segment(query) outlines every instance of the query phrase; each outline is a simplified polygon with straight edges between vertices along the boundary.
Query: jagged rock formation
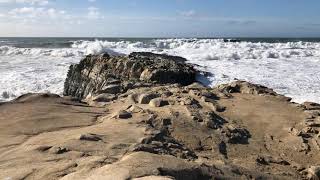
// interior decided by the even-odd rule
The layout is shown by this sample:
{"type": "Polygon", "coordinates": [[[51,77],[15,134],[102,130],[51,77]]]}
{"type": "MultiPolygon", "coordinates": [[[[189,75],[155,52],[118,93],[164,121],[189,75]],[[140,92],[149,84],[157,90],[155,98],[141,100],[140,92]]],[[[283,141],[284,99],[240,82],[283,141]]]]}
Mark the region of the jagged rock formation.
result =
{"type": "Polygon", "coordinates": [[[84,98],[91,94],[99,94],[104,93],[113,94],[117,94],[138,85],[138,81],[147,82],[158,84],[178,83],[182,85],[189,85],[195,81],[196,72],[192,66],[187,64],[184,58],[172,56],[149,53],[145,52],[146,53],[132,53],[128,56],[110,56],[107,54],[95,56],[91,55],[82,60],[79,64],[71,66],[65,84],[64,95],[68,96],[72,96],[80,98],[84,98]]]}
{"type": "MultiPolygon", "coordinates": [[[[168,84],[166,79],[141,80],[141,74],[132,79],[128,73],[120,71],[116,72],[117,68],[108,68],[100,66],[116,59],[123,59],[127,62],[130,57],[112,57],[105,55],[88,57],[77,66],[72,66],[65,89],[71,91],[76,98],[59,96],[50,94],[28,94],[8,103],[0,104],[0,179],[61,179],[65,180],[94,179],[134,179],[138,180],[151,179],[167,180],[172,179],[184,180],[215,179],[319,179],[320,173],[319,159],[320,105],[315,103],[294,104],[289,101],[290,99],[276,93],[272,89],[242,81],[238,81],[213,88],[205,87],[197,82],[184,86],[180,79],[171,78],[170,80],[181,84],[168,84]],[[112,79],[96,77],[103,77],[110,72],[114,73],[112,79]],[[126,82],[135,83],[128,88],[122,88],[126,82]],[[107,87],[95,86],[95,82],[103,84],[108,83],[107,87]],[[87,93],[92,95],[82,101],[78,101],[87,93]],[[114,85],[120,83],[121,89],[114,85]],[[76,84],[84,86],[76,88],[76,84]]],[[[153,60],[173,57],[143,53],[135,53],[131,57],[148,58],[153,60]]],[[[190,66],[183,63],[179,65],[181,69],[174,72],[184,72],[193,77],[194,69],[185,70],[190,66]]],[[[173,63],[181,61],[177,58],[173,63]]]]}

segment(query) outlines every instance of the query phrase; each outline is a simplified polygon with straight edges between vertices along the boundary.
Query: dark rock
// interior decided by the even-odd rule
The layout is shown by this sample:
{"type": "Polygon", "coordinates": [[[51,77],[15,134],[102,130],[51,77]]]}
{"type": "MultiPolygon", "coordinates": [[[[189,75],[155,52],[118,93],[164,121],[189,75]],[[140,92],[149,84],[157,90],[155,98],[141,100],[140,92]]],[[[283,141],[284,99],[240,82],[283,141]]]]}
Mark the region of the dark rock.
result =
{"type": "Polygon", "coordinates": [[[141,151],[152,153],[157,153],[157,150],[155,145],[145,144],[139,144],[135,146],[130,150],[134,152],[141,151]]]}
{"type": "Polygon", "coordinates": [[[111,85],[107,85],[101,88],[102,89],[97,92],[101,93],[106,93],[113,94],[117,94],[121,92],[121,85],[115,84],[109,84],[111,85]]]}
{"type": "Polygon", "coordinates": [[[256,160],[257,163],[264,165],[269,165],[269,163],[264,157],[258,156],[256,160]]]}
{"type": "Polygon", "coordinates": [[[303,104],[306,110],[320,110],[320,104],[310,102],[307,102],[303,103],[303,104]]]}
{"type": "Polygon", "coordinates": [[[248,130],[247,130],[243,128],[237,127],[232,126],[234,125],[228,125],[226,129],[226,134],[228,141],[228,143],[235,144],[248,144],[248,139],[251,138],[251,135],[248,130]]]}
{"type": "Polygon", "coordinates": [[[290,165],[290,163],[280,158],[278,158],[270,156],[258,156],[257,160],[256,158],[257,163],[264,165],[274,164],[285,165],[290,165]]]}
{"type": "Polygon", "coordinates": [[[224,154],[225,159],[226,158],[228,157],[227,152],[227,146],[225,142],[223,141],[221,142],[220,142],[218,146],[219,150],[219,151],[223,156],[224,154]]]}
{"type": "Polygon", "coordinates": [[[213,112],[207,112],[206,115],[204,122],[206,126],[207,127],[213,129],[217,129],[223,127],[221,126],[227,122],[226,120],[225,120],[221,117],[213,112]]]}
{"type": "Polygon", "coordinates": [[[95,134],[84,134],[82,135],[81,135],[79,139],[81,140],[90,141],[101,141],[102,140],[100,136],[95,134]]]}
{"type": "Polygon", "coordinates": [[[320,127],[320,122],[316,121],[310,121],[303,123],[306,125],[304,126],[311,127],[320,127]]]}
{"type": "Polygon", "coordinates": [[[124,119],[128,119],[132,117],[132,114],[129,112],[122,110],[117,113],[117,118],[124,119]]]}
{"type": "MultiPolygon", "coordinates": [[[[78,64],[70,66],[67,78],[65,82],[64,93],[65,96],[71,96],[79,98],[85,98],[89,93],[96,94],[101,91],[107,93],[119,93],[119,86],[112,86],[112,89],[109,85],[120,82],[128,84],[128,81],[137,82],[141,81],[144,82],[150,82],[159,84],[176,83],[184,85],[187,85],[195,82],[196,72],[191,65],[186,64],[186,59],[180,57],[148,53],[133,53],[128,56],[110,56],[106,54],[97,56],[93,55],[88,56],[78,64]]],[[[124,89],[131,87],[129,86],[124,86],[124,89]]]]}
{"type": "Polygon", "coordinates": [[[114,78],[111,78],[107,79],[106,83],[109,84],[119,84],[122,82],[119,80],[114,78]]]}
{"type": "Polygon", "coordinates": [[[70,151],[70,150],[64,147],[52,147],[49,151],[50,153],[55,154],[62,154],[70,151]]]}
{"type": "Polygon", "coordinates": [[[169,97],[173,95],[173,93],[169,91],[166,91],[161,94],[165,97],[169,97]]]}
{"type": "Polygon", "coordinates": [[[35,149],[39,151],[41,152],[44,152],[50,149],[51,148],[53,147],[51,146],[41,146],[35,149]]]}
{"type": "Polygon", "coordinates": [[[172,124],[171,119],[162,119],[162,122],[163,126],[168,126],[172,124]]]}
{"type": "Polygon", "coordinates": [[[103,58],[110,58],[110,55],[107,53],[105,53],[101,55],[103,58]]]}
{"type": "Polygon", "coordinates": [[[211,92],[205,91],[203,93],[202,91],[202,96],[207,98],[215,100],[219,100],[219,97],[215,94],[211,92]]]}

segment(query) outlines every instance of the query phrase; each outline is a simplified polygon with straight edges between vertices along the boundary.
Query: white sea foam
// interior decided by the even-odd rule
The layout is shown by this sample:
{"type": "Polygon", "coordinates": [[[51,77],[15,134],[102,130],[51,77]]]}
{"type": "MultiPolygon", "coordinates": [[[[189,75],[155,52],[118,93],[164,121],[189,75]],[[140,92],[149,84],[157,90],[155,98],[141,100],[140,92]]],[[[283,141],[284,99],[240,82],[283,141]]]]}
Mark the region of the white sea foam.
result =
{"type": "Polygon", "coordinates": [[[49,92],[58,94],[62,94],[63,90],[64,81],[69,67],[71,63],[77,63],[80,59],[67,57],[65,58],[58,57],[42,56],[37,57],[21,55],[9,56],[5,55],[0,57],[0,101],[4,101],[9,100],[15,98],[20,95],[31,92],[49,92]]]}
{"type": "Polygon", "coordinates": [[[107,52],[113,54],[127,54],[137,51],[147,51],[181,56],[187,58],[189,62],[202,66],[200,68],[212,73],[207,82],[211,86],[232,81],[235,79],[241,79],[260,84],[273,88],[280,93],[294,98],[295,102],[311,101],[320,102],[320,43],[302,42],[276,43],[229,42],[217,39],[161,39],[145,42],[115,41],[77,41],[69,48],[52,49],[38,48],[17,48],[6,46],[0,46],[0,100],[8,100],[27,92],[43,92],[47,91],[60,94],[62,93],[64,80],[67,72],[68,66],[72,63],[76,63],[84,56],[90,54],[97,54],[107,52]]]}

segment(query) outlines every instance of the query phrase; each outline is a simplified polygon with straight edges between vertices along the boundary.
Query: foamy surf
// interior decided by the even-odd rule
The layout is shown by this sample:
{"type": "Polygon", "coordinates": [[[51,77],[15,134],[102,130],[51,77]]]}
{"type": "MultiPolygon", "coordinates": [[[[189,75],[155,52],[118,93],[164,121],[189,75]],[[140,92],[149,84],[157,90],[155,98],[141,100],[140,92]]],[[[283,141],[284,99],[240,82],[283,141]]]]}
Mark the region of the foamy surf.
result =
{"type": "Polygon", "coordinates": [[[277,92],[293,98],[294,101],[299,102],[309,101],[320,102],[320,42],[286,42],[278,43],[256,42],[228,42],[222,39],[154,39],[152,40],[138,40],[134,41],[122,40],[77,40],[70,43],[70,47],[66,47],[65,42],[63,47],[52,48],[32,47],[16,47],[8,45],[4,45],[0,46],[0,101],[7,101],[27,92],[50,92],[62,95],[64,80],[70,64],[79,62],[85,55],[92,54],[98,54],[106,52],[113,54],[127,54],[138,51],[146,51],[158,53],[163,53],[185,57],[189,62],[200,66],[200,68],[213,74],[204,81],[207,85],[214,86],[221,83],[226,83],[236,79],[240,79],[264,85],[272,88],[277,92]]]}

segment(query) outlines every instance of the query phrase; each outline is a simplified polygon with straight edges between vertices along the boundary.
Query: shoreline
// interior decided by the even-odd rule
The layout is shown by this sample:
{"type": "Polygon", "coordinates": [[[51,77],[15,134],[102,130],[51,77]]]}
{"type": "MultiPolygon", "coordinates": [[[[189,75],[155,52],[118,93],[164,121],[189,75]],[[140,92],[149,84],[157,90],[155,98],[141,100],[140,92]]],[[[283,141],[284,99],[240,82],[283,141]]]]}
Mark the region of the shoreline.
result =
{"type": "MultiPolygon", "coordinates": [[[[247,82],[248,83],[257,85],[262,86],[275,90],[271,88],[260,84],[259,84],[240,79],[224,83],[220,83],[214,86],[206,85],[211,82],[210,81],[206,79],[205,75],[198,73],[200,74],[197,74],[196,81],[197,82],[206,87],[214,89],[222,85],[229,84],[239,81],[247,82]],[[202,79],[199,79],[200,78],[202,79]]],[[[0,100],[0,104],[14,102],[14,101],[22,96],[24,96],[30,94],[54,94],[59,96],[63,98],[64,97],[63,92],[59,93],[60,94],[48,92],[28,92],[30,93],[25,93],[10,100],[0,100]]],[[[291,99],[291,101],[289,102],[302,105],[305,103],[317,103],[319,102],[311,101],[298,101],[292,100],[295,98],[293,97],[284,95],[284,94],[274,91],[278,94],[286,97],[291,99]]],[[[206,72],[204,72],[204,74],[208,73],[206,72]]]]}
{"type": "Polygon", "coordinates": [[[251,43],[247,42],[235,43],[212,40],[199,40],[191,41],[187,39],[173,39],[151,40],[146,42],[142,40],[138,40],[131,42],[125,40],[121,41],[107,41],[103,40],[95,41],[81,41],[81,37],[79,41],[57,40],[52,39],[48,40],[43,39],[33,41],[20,39],[7,41],[9,46],[1,46],[0,54],[2,54],[0,72],[1,79],[0,80],[0,96],[4,93],[8,93],[10,97],[16,97],[28,92],[44,92],[59,93],[63,91],[63,83],[70,63],[77,63],[88,53],[94,54],[111,50],[124,54],[128,54],[134,51],[138,51],[159,52],[168,54],[181,56],[187,59],[194,64],[198,64],[202,67],[207,67],[206,71],[211,72],[214,76],[210,79],[213,85],[224,83],[231,82],[236,78],[256,84],[260,84],[275,89],[278,93],[293,97],[296,102],[310,101],[320,103],[319,95],[319,91],[316,87],[320,86],[319,81],[320,74],[318,73],[319,65],[319,43],[295,43],[295,42],[271,44],[272,43],[251,43]],[[69,48],[54,48],[67,46],[69,48]]]}

